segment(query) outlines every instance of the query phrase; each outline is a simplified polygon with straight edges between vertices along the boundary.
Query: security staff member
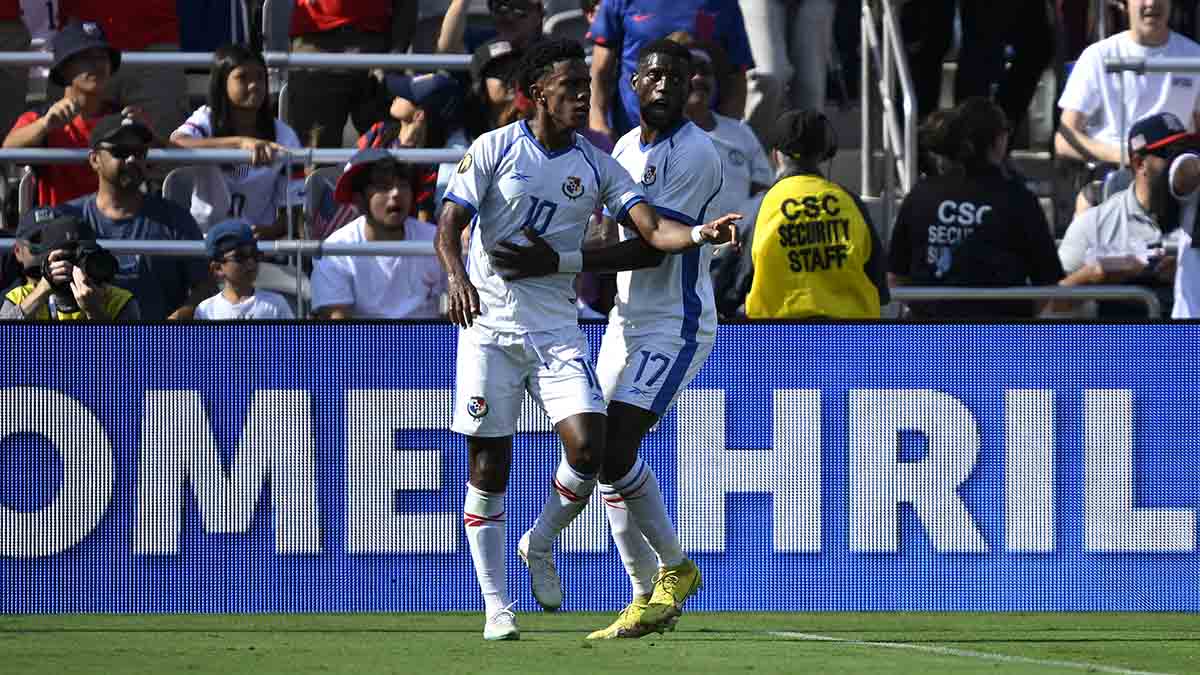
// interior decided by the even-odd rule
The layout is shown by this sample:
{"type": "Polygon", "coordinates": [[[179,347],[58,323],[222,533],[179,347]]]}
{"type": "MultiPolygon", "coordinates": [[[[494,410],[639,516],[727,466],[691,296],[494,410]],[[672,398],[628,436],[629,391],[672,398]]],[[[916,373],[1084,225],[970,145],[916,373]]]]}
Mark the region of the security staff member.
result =
{"type": "Polygon", "coordinates": [[[833,127],[823,114],[803,109],[786,112],[777,122],[771,139],[776,162],[781,168],[780,177],[764,198],[756,221],[751,250],[752,281],[745,305],[747,317],[757,319],[808,318],[879,319],[881,306],[890,300],[885,277],[885,261],[882,243],[859,198],[822,175],[819,164],[834,157],[838,149],[833,127]]]}
{"type": "MultiPolygon", "coordinates": [[[[954,110],[944,127],[943,137],[936,139],[934,151],[948,158],[957,169],[918,183],[902,202],[890,245],[890,282],[895,285],[994,287],[1056,284],[1064,275],[1047,222],[1035,196],[1019,181],[1005,174],[1002,165],[1007,152],[1010,129],[1003,111],[986,98],[971,98],[954,110]]],[[[1037,309],[1031,301],[945,301],[934,303],[913,303],[912,314],[924,318],[1031,317],[1037,309]]]]}

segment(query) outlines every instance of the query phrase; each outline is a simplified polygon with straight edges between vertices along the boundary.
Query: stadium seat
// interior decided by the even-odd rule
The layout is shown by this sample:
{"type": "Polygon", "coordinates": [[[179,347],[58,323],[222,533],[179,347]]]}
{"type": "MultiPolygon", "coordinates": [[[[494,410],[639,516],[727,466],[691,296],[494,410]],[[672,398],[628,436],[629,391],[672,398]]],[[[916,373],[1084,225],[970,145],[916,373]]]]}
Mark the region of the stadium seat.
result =
{"type": "Polygon", "coordinates": [[[1118,192],[1128,187],[1133,182],[1133,176],[1130,170],[1124,167],[1110,171],[1105,177],[1101,194],[1102,201],[1107,199],[1118,192]]]}
{"type": "Polygon", "coordinates": [[[318,169],[308,176],[305,182],[304,220],[305,224],[305,238],[312,238],[312,225],[320,216],[323,203],[328,199],[332,199],[332,192],[338,178],[342,172],[342,166],[327,166],[318,169]]]}
{"type": "Polygon", "coordinates": [[[191,167],[177,167],[169,172],[163,180],[162,193],[164,198],[181,206],[190,211],[194,186],[194,174],[191,167]]]}
{"type": "Polygon", "coordinates": [[[543,27],[544,32],[557,38],[576,40],[583,44],[589,55],[591,51],[591,43],[585,39],[590,26],[582,10],[577,8],[559,12],[547,17],[544,22],[543,27]]]}
{"type": "Polygon", "coordinates": [[[290,23],[294,4],[292,0],[266,0],[262,9],[263,51],[290,51],[290,23]]]}
{"type": "Polygon", "coordinates": [[[18,184],[18,218],[33,208],[36,202],[38,189],[37,184],[36,174],[31,166],[25,166],[22,170],[21,178],[18,184]]]}

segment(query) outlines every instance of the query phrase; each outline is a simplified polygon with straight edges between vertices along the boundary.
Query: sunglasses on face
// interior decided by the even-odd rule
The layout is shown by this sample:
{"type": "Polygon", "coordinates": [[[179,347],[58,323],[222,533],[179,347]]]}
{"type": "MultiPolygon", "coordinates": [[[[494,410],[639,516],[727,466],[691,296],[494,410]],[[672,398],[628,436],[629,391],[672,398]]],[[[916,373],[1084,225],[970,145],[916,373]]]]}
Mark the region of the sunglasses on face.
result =
{"type": "Polygon", "coordinates": [[[131,157],[141,160],[146,158],[148,151],[147,146],[129,145],[110,145],[106,144],[99,147],[111,155],[116,159],[123,161],[131,157]]]}

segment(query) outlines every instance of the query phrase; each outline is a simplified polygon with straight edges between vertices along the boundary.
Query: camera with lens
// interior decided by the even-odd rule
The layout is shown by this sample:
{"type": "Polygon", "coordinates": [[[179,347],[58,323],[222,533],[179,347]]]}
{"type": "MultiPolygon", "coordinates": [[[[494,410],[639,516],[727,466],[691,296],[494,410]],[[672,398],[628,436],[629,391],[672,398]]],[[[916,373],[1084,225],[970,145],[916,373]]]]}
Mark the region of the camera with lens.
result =
{"type": "MultiPolygon", "coordinates": [[[[98,245],[95,241],[81,241],[67,244],[55,250],[65,251],[66,256],[58,256],[57,260],[68,262],[82,270],[89,280],[98,284],[108,284],[115,278],[118,268],[118,262],[112,254],[98,245]]],[[[63,312],[74,312],[80,310],[69,283],[57,284],[51,281],[50,267],[51,263],[48,254],[42,259],[41,275],[50,283],[55,295],[56,306],[63,312]]]]}

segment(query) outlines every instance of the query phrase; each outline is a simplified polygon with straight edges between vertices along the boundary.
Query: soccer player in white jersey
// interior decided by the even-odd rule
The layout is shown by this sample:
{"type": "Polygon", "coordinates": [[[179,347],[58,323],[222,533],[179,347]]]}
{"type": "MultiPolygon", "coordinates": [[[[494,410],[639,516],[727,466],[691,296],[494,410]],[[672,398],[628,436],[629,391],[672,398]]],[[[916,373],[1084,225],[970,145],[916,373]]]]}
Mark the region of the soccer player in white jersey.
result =
{"type": "Polygon", "coordinates": [[[464,507],[464,524],[486,609],[485,640],[519,639],[519,631],[506,588],[504,544],[505,494],[511,458],[512,439],[524,394],[528,392],[547,413],[565,448],[543,516],[546,526],[559,531],[582,509],[594,488],[605,448],[605,399],[589,361],[588,345],[578,326],[572,281],[582,266],[581,244],[591,213],[601,204],[620,219],[631,220],[648,243],[665,251],[683,251],[703,242],[721,243],[733,239],[733,225],[723,220],[694,228],[659,216],[647,204],[626,170],[575,132],[588,121],[590,78],[581,46],[573,41],[551,40],[538,43],[524,55],[517,83],[536,106],[533,117],[484,134],[472,144],[448,186],[434,248],[448,276],[449,318],[460,326],[452,430],[467,436],[470,471],[464,507]],[[491,259],[500,242],[525,243],[531,235],[555,252],[556,270],[546,276],[509,282],[497,275],[491,259]],[[466,265],[462,258],[461,231],[474,221],[466,265]]]}
{"type": "MultiPolygon", "coordinates": [[[[712,350],[717,322],[709,269],[712,248],[705,246],[667,257],[650,250],[635,233],[623,228],[620,244],[604,249],[584,251],[584,270],[624,270],[618,276],[618,295],[600,351],[597,372],[608,403],[607,448],[599,482],[612,532],[633,588],[633,599],[611,626],[588,635],[589,639],[637,637],[670,627],[680,614],[683,601],[700,587],[700,570],[686,558],[669,518],[654,472],[636,454],[644,437],[698,372],[712,350]]],[[[691,55],[683,45],[660,39],[643,47],[632,85],[640,101],[641,125],[617,141],[613,156],[633,177],[639,178],[646,197],[661,216],[688,224],[701,223],[722,186],[721,159],[707,133],[683,117],[691,70],[691,55]]],[[[543,581],[557,578],[550,553],[552,542],[535,527],[521,542],[529,547],[523,558],[529,563],[535,596],[543,606],[561,602],[561,587],[543,581]]],[[[534,235],[531,247],[506,245],[497,258],[506,275],[515,278],[546,272],[555,254],[534,235]]]]}

